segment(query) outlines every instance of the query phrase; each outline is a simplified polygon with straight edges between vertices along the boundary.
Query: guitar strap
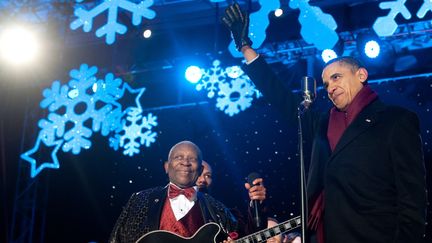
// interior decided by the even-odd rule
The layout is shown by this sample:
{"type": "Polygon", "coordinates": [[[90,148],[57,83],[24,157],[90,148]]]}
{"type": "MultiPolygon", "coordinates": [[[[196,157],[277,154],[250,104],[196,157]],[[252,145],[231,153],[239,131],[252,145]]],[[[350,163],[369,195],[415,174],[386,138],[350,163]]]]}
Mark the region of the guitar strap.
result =
{"type": "MultiPolygon", "coordinates": [[[[223,231],[227,234],[229,233],[225,228],[220,215],[215,212],[213,206],[211,205],[210,204],[206,196],[204,195],[202,195],[202,198],[205,204],[205,208],[208,209],[204,211],[210,212],[209,213],[211,217],[212,221],[213,222],[217,223],[223,231]]],[[[208,220],[208,217],[207,218],[208,220]]]]}

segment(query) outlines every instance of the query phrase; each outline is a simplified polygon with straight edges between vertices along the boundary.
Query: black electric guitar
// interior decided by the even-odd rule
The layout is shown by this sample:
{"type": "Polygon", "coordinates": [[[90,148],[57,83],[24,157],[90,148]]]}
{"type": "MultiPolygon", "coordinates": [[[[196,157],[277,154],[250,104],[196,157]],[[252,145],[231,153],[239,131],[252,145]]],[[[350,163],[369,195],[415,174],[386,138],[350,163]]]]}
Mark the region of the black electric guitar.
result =
{"type": "MultiPolygon", "coordinates": [[[[215,223],[207,223],[198,229],[194,235],[190,237],[183,237],[167,231],[163,230],[158,230],[150,232],[146,234],[137,240],[136,243],[204,243],[216,243],[216,238],[219,233],[221,229],[219,225],[215,223]]],[[[239,243],[248,243],[263,242],[270,238],[298,227],[301,225],[301,220],[299,215],[298,217],[288,220],[273,227],[259,231],[250,235],[241,238],[233,241],[239,243]]]]}

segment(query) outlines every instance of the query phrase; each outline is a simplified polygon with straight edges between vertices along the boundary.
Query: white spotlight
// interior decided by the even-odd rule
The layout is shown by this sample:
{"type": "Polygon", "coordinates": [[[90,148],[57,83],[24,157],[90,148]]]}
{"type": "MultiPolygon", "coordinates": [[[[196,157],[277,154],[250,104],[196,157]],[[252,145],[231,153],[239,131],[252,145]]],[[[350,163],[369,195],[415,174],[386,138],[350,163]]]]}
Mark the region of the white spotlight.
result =
{"type": "Polygon", "coordinates": [[[276,17],[280,17],[283,13],[283,10],[279,8],[280,9],[276,9],[274,13],[274,14],[276,17]]]}
{"type": "Polygon", "coordinates": [[[202,75],[201,69],[199,67],[195,66],[190,66],[186,69],[185,73],[185,77],[188,81],[192,83],[196,83],[201,79],[202,75]]]}
{"type": "Polygon", "coordinates": [[[152,34],[152,31],[150,29],[146,29],[143,33],[144,38],[150,38],[152,34]]]}
{"type": "Polygon", "coordinates": [[[374,40],[369,40],[365,45],[365,46],[364,50],[366,55],[370,58],[375,58],[379,56],[380,52],[380,46],[378,42],[374,40]]]}
{"type": "Polygon", "coordinates": [[[324,51],[323,49],[321,56],[323,61],[326,63],[331,60],[338,57],[338,56],[334,50],[330,49],[325,49],[324,51]]]}
{"type": "Polygon", "coordinates": [[[15,26],[3,30],[0,34],[0,54],[4,61],[8,62],[15,65],[25,64],[29,63],[35,59],[39,51],[40,46],[37,39],[34,34],[30,31],[24,28],[15,26]]]}

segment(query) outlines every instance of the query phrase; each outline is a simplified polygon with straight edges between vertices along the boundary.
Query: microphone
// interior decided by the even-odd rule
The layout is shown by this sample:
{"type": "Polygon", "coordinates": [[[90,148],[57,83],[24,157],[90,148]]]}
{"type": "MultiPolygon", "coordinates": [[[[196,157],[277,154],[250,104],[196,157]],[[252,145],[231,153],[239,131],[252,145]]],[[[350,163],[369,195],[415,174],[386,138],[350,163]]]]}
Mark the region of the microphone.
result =
{"type": "MultiPolygon", "coordinates": [[[[254,226],[258,229],[262,227],[261,223],[260,214],[260,204],[258,200],[252,200],[253,208],[253,215],[254,226]]],[[[260,185],[258,184],[253,185],[253,181],[258,178],[260,178],[262,177],[258,174],[260,173],[253,172],[249,174],[247,178],[247,184],[248,182],[251,186],[260,185]]]]}
{"type": "Polygon", "coordinates": [[[302,106],[306,109],[310,108],[309,107],[313,102],[316,97],[316,80],[312,77],[308,76],[304,76],[301,80],[301,89],[303,100],[301,103],[302,106]]]}

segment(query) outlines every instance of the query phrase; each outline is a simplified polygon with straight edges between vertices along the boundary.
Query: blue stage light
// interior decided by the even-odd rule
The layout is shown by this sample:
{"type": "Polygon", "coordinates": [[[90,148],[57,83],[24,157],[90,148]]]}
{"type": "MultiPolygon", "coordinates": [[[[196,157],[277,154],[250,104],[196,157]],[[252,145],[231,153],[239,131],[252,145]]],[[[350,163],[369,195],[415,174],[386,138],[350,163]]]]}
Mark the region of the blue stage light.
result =
{"type": "Polygon", "coordinates": [[[380,46],[378,42],[374,40],[369,40],[371,41],[367,41],[364,47],[364,51],[367,57],[371,58],[375,58],[379,56],[380,52],[380,46]]]}
{"type": "Polygon", "coordinates": [[[323,61],[326,63],[331,60],[338,57],[338,56],[334,50],[330,49],[325,49],[324,51],[323,49],[321,56],[323,61]]]}
{"type": "Polygon", "coordinates": [[[196,66],[190,66],[186,69],[185,74],[185,79],[192,83],[196,83],[200,80],[202,76],[202,72],[200,68],[196,66]]]}

